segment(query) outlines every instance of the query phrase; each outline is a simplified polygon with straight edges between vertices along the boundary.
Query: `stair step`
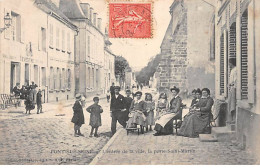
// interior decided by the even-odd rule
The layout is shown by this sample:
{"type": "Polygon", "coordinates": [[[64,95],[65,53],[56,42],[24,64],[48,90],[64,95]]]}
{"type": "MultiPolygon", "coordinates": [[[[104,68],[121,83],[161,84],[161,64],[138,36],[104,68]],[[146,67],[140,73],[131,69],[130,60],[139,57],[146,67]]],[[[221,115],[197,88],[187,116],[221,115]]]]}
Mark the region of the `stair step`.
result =
{"type": "Polygon", "coordinates": [[[229,142],[233,140],[234,138],[235,140],[235,131],[231,131],[229,127],[227,126],[225,127],[213,127],[212,129],[212,133],[214,137],[218,139],[218,141],[223,142],[229,142]]]}
{"type": "Polygon", "coordinates": [[[213,134],[199,134],[199,140],[202,142],[217,142],[218,140],[216,137],[215,138],[213,134]]]}

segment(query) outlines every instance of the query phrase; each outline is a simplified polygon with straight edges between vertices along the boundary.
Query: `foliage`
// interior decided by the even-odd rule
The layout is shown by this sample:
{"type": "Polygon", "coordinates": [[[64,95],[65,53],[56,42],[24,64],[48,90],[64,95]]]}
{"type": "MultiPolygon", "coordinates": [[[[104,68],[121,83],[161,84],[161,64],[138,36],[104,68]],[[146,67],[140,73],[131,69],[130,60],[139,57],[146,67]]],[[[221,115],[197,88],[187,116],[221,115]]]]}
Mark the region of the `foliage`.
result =
{"type": "Polygon", "coordinates": [[[151,58],[146,67],[142,68],[141,71],[136,74],[136,79],[138,82],[139,83],[148,84],[151,76],[152,78],[154,74],[155,73],[158,66],[161,58],[160,54],[155,55],[157,56],[151,58]]]}
{"type": "Polygon", "coordinates": [[[115,59],[115,75],[120,77],[123,81],[125,78],[125,72],[127,71],[131,71],[131,67],[130,69],[128,61],[124,58],[125,57],[120,56],[116,56],[115,59]]]}

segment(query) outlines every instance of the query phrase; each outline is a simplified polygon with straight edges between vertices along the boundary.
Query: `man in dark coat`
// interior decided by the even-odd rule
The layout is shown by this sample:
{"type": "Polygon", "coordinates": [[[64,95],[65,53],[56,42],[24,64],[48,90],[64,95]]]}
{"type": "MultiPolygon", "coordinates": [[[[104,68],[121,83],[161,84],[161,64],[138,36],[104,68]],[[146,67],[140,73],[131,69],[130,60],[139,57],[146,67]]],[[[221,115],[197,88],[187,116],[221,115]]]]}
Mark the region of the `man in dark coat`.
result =
{"type": "Polygon", "coordinates": [[[41,101],[42,97],[41,91],[39,88],[39,90],[36,97],[38,98],[36,98],[37,108],[37,114],[42,113],[42,99],[41,101]]]}
{"type": "Polygon", "coordinates": [[[76,95],[76,100],[74,104],[73,109],[74,112],[73,117],[71,121],[72,122],[74,123],[74,132],[75,130],[74,135],[75,137],[82,136],[83,136],[80,131],[80,126],[81,128],[82,124],[86,124],[85,123],[84,117],[82,104],[81,99],[81,95],[79,94],[76,95]]]}
{"type": "Polygon", "coordinates": [[[125,114],[126,110],[125,103],[125,98],[120,93],[119,95],[120,88],[119,86],[115,86],[114,89],[115,89],[115,93],[112,97],[111,99],[110,110],[112,119],[111,126],[112,135],[114,135],[116,131],[117,120],[124,128],[126,127],[125,114]]]}
{"type": "Polygon", "coordinates": [[[114,83],[113,81],[112,86],[110,86],[110,88],[111,98],[115,93],[115,88],[114,83]]]}

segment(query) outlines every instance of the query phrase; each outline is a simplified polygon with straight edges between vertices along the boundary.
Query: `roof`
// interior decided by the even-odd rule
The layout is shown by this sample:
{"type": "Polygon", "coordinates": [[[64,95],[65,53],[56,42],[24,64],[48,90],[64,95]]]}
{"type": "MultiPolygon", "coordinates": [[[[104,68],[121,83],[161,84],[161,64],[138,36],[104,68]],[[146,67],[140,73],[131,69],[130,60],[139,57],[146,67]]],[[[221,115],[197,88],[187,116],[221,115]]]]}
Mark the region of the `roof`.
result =
{"type": "Polygon", "coordinates": [[[85,19],[86,17],[83,12],[81,7],[80,6],[80,1],[78,0],[60,0],[60,5],[59,7],[62,12],[68,17],[71,19],[79,19],[83,18],[85,19]]]}
{"type": "Polygon", "coordinates": [[[49,14],[51,13],[55,13],[53,14],[60,19],[66,23],[64,24],[68,24],[71,28],[76,29],[78,28],[71,22],[69,18],[66,17],[63,13],[54,3],[49,0],[35,0],[35,4],[41,9],[45,12],[49,14]]]}

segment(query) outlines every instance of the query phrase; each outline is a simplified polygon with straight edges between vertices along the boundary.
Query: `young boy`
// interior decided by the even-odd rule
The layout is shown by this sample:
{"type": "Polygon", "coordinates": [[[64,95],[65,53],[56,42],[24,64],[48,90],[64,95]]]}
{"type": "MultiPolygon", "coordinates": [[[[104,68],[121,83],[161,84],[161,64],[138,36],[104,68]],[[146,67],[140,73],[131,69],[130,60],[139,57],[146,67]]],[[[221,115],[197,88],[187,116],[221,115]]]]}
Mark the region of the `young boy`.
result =
{"type": "Polygon", "coordinates": [[[90,114],[90,120],[89,124],[92,128],[91,127],[91,132],[89,137],[92,137],[93,136],[93,132],[95,128],[95,132],[94,136],[97,137],[98,137],[97,130],[98,132],[98,127],[102,125],[101,120],[101,115],[100,115],[103,111],[102,107],[99,104],[98,106],[99,100],[98,96],[93,98],[94,104],[90,106],[86,109],[90,114]]]}
{"type": "Polygon", "coordinates": [[[80,127],[85,123],[83,111],[81,99],[81,95],[79,94],[76,95],[76,100],[74,104],[73,109],[74,112],[73,117],[71,121],[72,122],[74,123],[74,136],[76,137],[80,136],[84,136],[80,131],[80,127]]]}
{"type": "Polygon", "coordinates": [[[41,90],[39,88],[39,90],[36,97],[37,109],[37,114],[42,113],[42,102],[41,98],[42,98],[41,90]]]}

